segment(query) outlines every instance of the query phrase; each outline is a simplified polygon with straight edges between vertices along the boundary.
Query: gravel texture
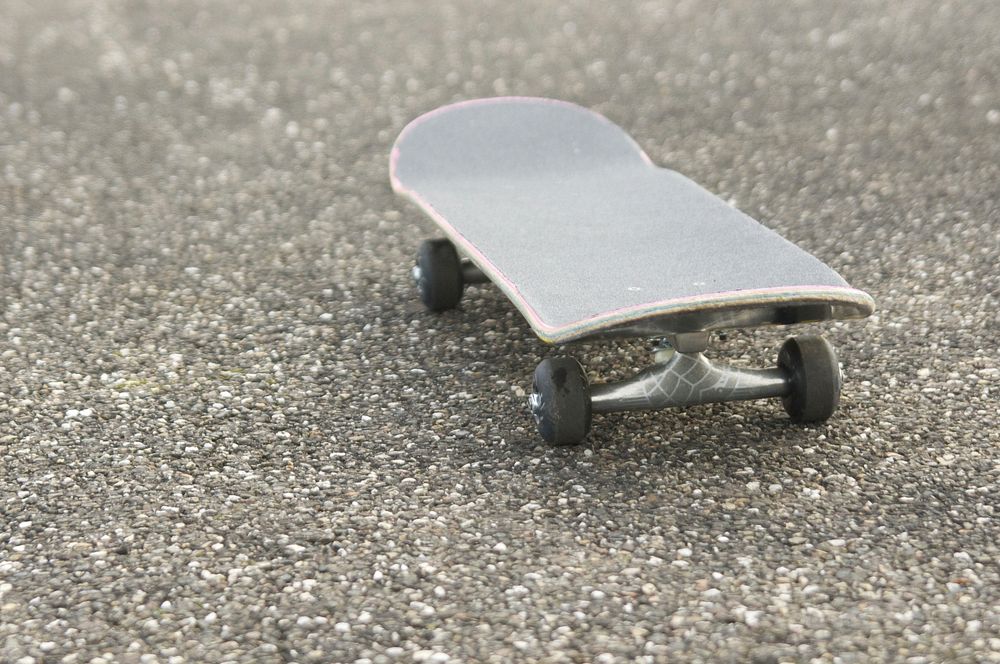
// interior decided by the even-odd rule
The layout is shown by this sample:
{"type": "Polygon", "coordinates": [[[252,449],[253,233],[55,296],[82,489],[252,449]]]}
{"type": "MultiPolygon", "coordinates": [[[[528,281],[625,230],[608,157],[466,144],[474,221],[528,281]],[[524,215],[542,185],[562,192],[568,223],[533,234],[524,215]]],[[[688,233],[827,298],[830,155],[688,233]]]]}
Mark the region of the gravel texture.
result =
{"type": "MultiPolygon", "coordinates": [[[[1000,4],[991,1],[662,3],[142,1],[0,2],[0,661],[5,662],[757,662],[1000,662],[1000,480],[998,264],[1000,260],[1000,4]],[[406,121],[443,103],[496,93],[561,97],[598,110],[625,127],[658,163],[682,171],[825,260],[876,298],[880,310],[866,322],[825,326],[842,357],[847,382],[839,415],[822,427],[791,427],[775,401],[709,406],[667,412],[598,417],[588,446],[553,450],[539,443],[523,404],[533,366],[549,353],[499,292],[475,288],[458,311],[435,317],[421,311],[407,273],[417,244],[433,227],[388,189],[387,150],[406,121]]],[[[574,349],[596,378],[620,378],[647,361],[646,343],[607,344],[574,349]]],[[[714,346],[714,355],[753,366],[773,363],[782,330],[733,333],[714,346]]]]}

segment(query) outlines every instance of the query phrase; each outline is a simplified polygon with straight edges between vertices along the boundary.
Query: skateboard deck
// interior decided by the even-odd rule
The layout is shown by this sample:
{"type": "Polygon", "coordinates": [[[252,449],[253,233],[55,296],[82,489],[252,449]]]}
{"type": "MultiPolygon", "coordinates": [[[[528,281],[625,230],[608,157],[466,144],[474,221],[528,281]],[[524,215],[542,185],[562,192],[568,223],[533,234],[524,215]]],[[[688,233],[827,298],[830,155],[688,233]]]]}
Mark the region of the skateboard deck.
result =
{"type": "Polygon", "coordinates": [[[599,337],[672,335],[729,328],[865,317],[875,309],[871,296],[848,285],[833,269],[676,171],[657,167],[626,132],[599,114],[572,104],[547,99],[501,97],[447,105],[413,120],[400,134],[391,152],[390,176],[393,189],[418,205],[466,257],[503,290],[543,341],[561,343],[599,337]]]}

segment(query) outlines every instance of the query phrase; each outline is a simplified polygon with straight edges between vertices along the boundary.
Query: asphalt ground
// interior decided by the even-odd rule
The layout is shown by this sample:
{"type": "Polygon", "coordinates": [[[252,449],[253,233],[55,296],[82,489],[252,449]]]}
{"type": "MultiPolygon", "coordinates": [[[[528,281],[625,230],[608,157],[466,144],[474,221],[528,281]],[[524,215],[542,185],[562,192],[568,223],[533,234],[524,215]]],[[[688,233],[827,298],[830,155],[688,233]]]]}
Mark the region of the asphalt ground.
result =
{"type": "MultiPolygon", "coordinates": [[[[494,2],[0,2],[0,662],[631,662],[1000,662],[998,262],[1000,258],[1000,4],[983,1],[574,3],[494,2]],[[822,328],[839,349],[847,381],[839,414],[822,427],[791,426],[776,401],[597,417],[588,445],[551,450],[537,439],[524,399],[534,364],[551,354],[497,290],[471,289],[460,310],[438,316],[422,312],[407,274],[417,245],[434,228],[388,188],[388,148],[406,121],[443,103],[500,93],[559,97],[599,110],[631,133],[657,163],[680,170],[826,261],[879,303],[871,319],[822,328]]],[[[624,377],[649,360],[646,343],[597,343],[571,349],[600,380],[624,377]]],[[[713,346],[712,356],[753,366],[772,364],[785,330],[733,333],[713,346]]]]}

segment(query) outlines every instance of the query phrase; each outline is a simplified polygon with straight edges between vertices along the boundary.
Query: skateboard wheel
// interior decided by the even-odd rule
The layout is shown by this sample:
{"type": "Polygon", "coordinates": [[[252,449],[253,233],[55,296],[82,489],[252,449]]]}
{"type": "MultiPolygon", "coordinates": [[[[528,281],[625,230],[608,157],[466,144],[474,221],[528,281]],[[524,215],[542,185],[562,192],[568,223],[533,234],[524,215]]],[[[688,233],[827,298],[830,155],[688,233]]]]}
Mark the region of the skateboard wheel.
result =
{"type": "Polygon", "coordinates": [[[842,380],[836,353],[830,344],[822,336],[800,336],[787,339],[780,350],[778,364],[788,377],[791,391],[782,398],[784,408],[794,422],[821,422],[829,418],[838,406],[842,380]]]}
{"type": "Polygon", "coordinates": [[[453,244],[445,239],[425,240],[419,247],[414,274],[422,301],[431,311],[440,312],[455,308],[461,299],[464,286],[460,259],[453,244]]]}
{"type": "Polygon", "coordinates": [[[571,357],[544,359],[537,367],[534,373],[533,390],[529,403],[541,436],[547,442],[557,445],[575,445],[583,441],[590,429],[591,417],[591,404],[589,384],[581,364],[571,357]]]}

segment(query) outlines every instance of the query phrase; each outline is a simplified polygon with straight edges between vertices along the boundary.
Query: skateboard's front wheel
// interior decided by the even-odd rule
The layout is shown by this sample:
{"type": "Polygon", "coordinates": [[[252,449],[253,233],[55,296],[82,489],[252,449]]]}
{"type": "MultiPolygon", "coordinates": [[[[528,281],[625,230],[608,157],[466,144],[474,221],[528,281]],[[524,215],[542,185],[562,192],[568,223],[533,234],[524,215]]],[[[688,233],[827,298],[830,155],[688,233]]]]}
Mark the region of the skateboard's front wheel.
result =
{"type": "Polygon", "coordinates": [[[568,357],[544,359],[537,367],[534,374],[533,389],[529,403],[541,436],[548,442],[558,445],[574,445],[583,441],[589,431],[591,420],[591,404],[589,383],[582,367],[575,359],[568,357]]]}
{"type": "Polygon", "coordinates": [[[419,247],[414,275],[422,301],[432,311],[439,312],[455,308],[461,299],[464,286],[460,259],[453,244],[445,239],[425,240],[419,247]]]}
{"type": "Polygon", "coordinates": [[[806,423],[823,421],[829,418],[838,406],[842,380],[836,353],[830,344],[821,336],[790,337],[783,345],[778,356],[778,365],[785,372],[790,384],[790,392],[782,398],[783,406],[793,421],[806,423]]]}

